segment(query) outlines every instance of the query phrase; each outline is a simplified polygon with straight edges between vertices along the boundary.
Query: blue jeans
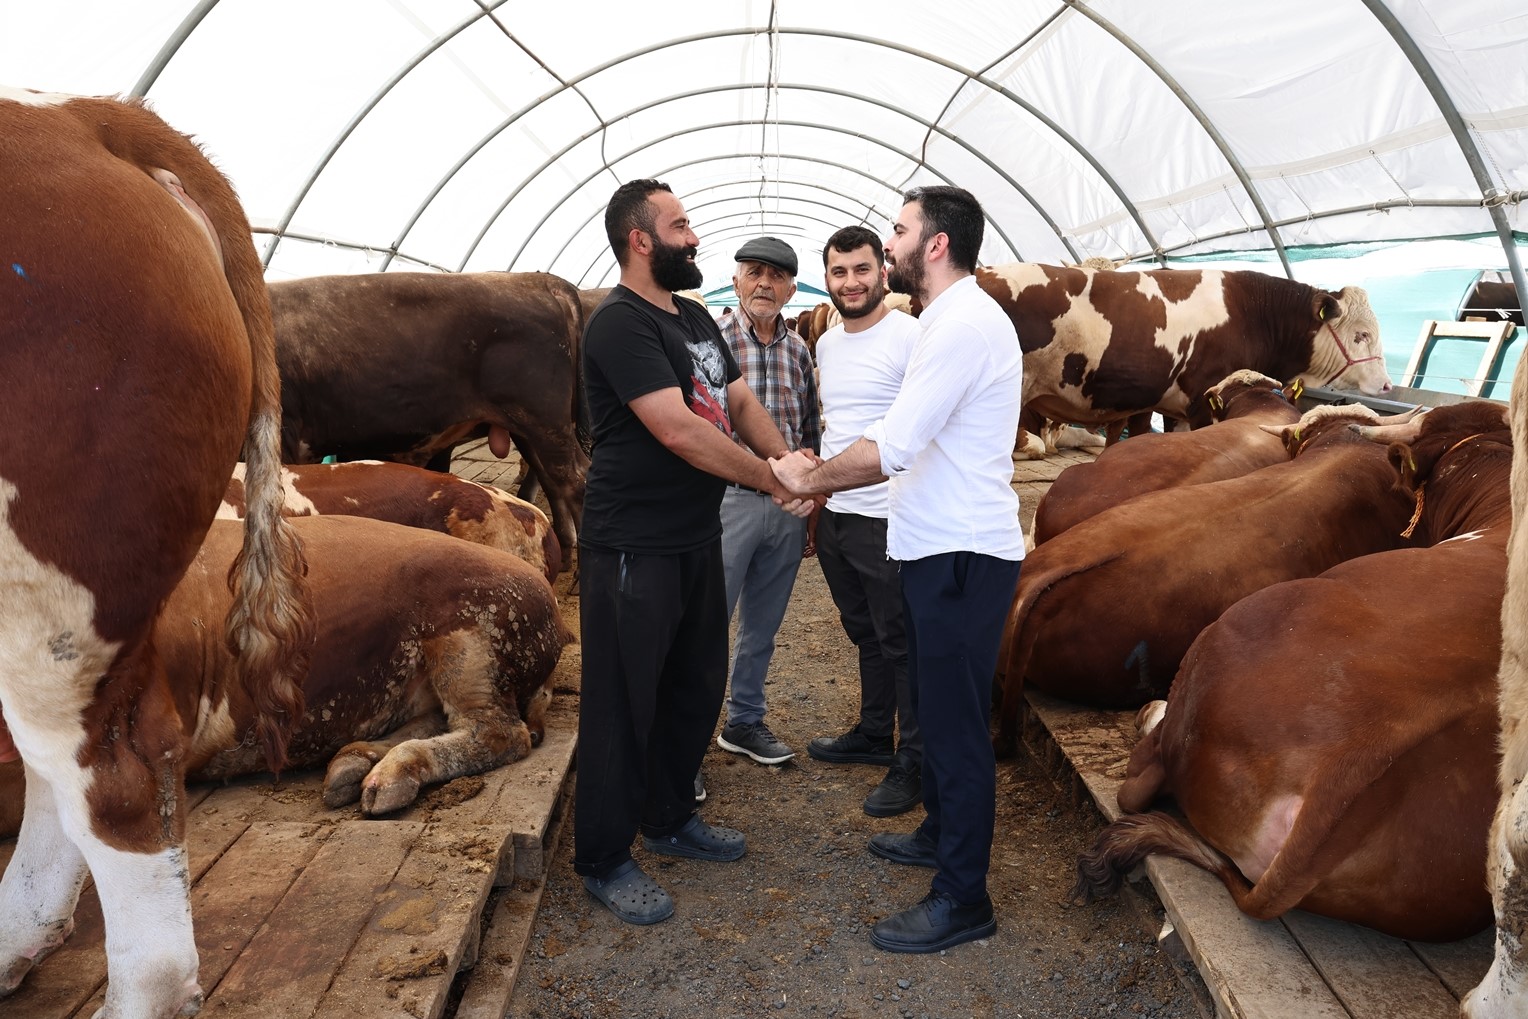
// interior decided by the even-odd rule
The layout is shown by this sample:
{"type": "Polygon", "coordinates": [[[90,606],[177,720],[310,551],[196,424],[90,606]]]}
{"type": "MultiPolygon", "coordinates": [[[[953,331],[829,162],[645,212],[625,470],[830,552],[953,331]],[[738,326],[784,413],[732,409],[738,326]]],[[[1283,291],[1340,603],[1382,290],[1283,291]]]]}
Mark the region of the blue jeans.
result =
{"type": "Polygon", "coordinates": [[[805,547],[805,521],[781,510],[768,495],[728,485],[721,507],[722,551],[728,620],[738,611],[738,628],[730,675],[730,695],[726,703],[729,726],[762,722],[766,711],[764,686],[767,670],[774,651],[776,635],[785,613],[805,547]]]}

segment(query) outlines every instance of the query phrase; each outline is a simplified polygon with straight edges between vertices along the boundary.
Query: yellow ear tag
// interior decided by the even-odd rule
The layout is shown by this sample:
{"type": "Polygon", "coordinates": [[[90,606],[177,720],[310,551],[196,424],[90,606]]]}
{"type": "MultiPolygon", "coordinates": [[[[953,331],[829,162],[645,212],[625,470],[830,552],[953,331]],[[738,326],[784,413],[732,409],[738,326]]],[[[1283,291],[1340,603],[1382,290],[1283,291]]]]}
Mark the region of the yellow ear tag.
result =
{"type": "Polygon", "coordinates": [[[1297,378],[1289,388],[1292,390],[1292,400],[1298,400],[1303,394],[1303,381],[1297,378]]]}
{"type": "Polygon", "coordinates": [[[1324,305],[1318,309],[1318,320],[1324,321],[1324,305]]]}

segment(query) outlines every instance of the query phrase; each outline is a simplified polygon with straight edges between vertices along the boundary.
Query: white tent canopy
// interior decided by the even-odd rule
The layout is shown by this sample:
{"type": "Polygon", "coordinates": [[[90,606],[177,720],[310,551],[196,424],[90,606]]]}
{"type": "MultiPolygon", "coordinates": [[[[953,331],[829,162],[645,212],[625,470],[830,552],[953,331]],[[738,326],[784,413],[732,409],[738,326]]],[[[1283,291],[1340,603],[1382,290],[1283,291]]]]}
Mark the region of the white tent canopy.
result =
{"type": "Polygon", "coordinates": [[[1269,271],[1297,275],[1292,251],[1328,245],[1441,238],[1486,238],[1491,261],[1524,285],[1517,247],[1528,238],[1528,7],[1506,0],[1285,0],[1277,4],[1192,0],[883,1],[870,7],[777,0],[683,0],[644,5],[595,0],[531,4],[492,0],[80,0],[68,3],[4,0],[0,58],[8,85],[85,94],[143,94],[171,124],[197,137],[239,188],[272,278],[385,270],[550,270],[586,288],[611,284],[616,269],[603,232],[602,207],[620,181],[653,175],[668,182],[693,214],[708,288],[726,284],[741,240],[772,232],[798,247],[804,281],[819,284],[821,243],[838,226],[861,222],[884,234],[908,186],[952,182],[975,192],[990,216],[982,261],[1075,262],[1092,255],[1147,261],[1263,253],[1269,271]]]}

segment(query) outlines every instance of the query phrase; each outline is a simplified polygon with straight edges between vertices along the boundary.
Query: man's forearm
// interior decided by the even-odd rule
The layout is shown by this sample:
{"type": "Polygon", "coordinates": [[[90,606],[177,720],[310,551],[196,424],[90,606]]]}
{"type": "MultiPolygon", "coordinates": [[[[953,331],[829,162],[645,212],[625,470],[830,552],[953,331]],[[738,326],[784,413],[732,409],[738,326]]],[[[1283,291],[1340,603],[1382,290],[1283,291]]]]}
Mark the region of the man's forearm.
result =
{"type": "Polygon", "coordinates": [[[762,458],[776,457],[790,451],[781,432],[762,405],[755,401],[751,401],[738,408],[738,413],[732,423],[737,434],[762,458]]]}
{"type": "MultiPolygon", "coordinates": [[[[692,416],[691,422],[684,423],[668,445],[669,449],[696,468],[730,481],[734,481],[762,491],[773,491],[778,485],[766,461],[750,454],[699,416],[692,416]]],[[[779,449],[784,449],[784,443],[775,434],[779,449]]]]}
{"type": "Polygon", "coordinates": [[[830,493],[874,484],[887,480],[881,469],[879,449],[875,441],[862,437],[839,454],[815,466],[804,478],[804,494],[830,493]]]}

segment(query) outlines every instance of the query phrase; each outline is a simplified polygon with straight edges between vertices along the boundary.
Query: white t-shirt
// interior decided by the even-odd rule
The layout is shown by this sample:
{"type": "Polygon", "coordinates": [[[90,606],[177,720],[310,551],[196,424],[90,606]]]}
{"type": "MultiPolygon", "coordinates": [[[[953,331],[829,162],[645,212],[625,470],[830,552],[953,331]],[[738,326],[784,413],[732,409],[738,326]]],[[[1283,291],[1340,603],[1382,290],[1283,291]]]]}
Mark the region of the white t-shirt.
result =
{"type": "Polygon", "coordinates": [[[903,562],[951,551],[972,551],[1012,561],[1025,557],[1018,498],[1012,487],[1012,453],[1022,397],[1022,353],[1012,321],[971,276],[963,278],[939,295],[920,315],[922,333],[915,345],[900,392],[885,417],[868,428],[865,436],[877,443],[883,471],[890,479],[889,557],[903,562]]]}
{"type": "MultiPolygon", "coordinates": [[[[864,435],[871,424],[885,416],[901,388],[905,371],[921,329],[918,321],[902,311],[892,310],[871,328],[850,334],[840,324],[825,332],[818,340],[816,353],[825,419],[821,454],[825,459],[843,451],[864,435]]],[[[889,516],[889,482],[834,493],[825,505],[832,511],[885,519],[889,516]]]]}

